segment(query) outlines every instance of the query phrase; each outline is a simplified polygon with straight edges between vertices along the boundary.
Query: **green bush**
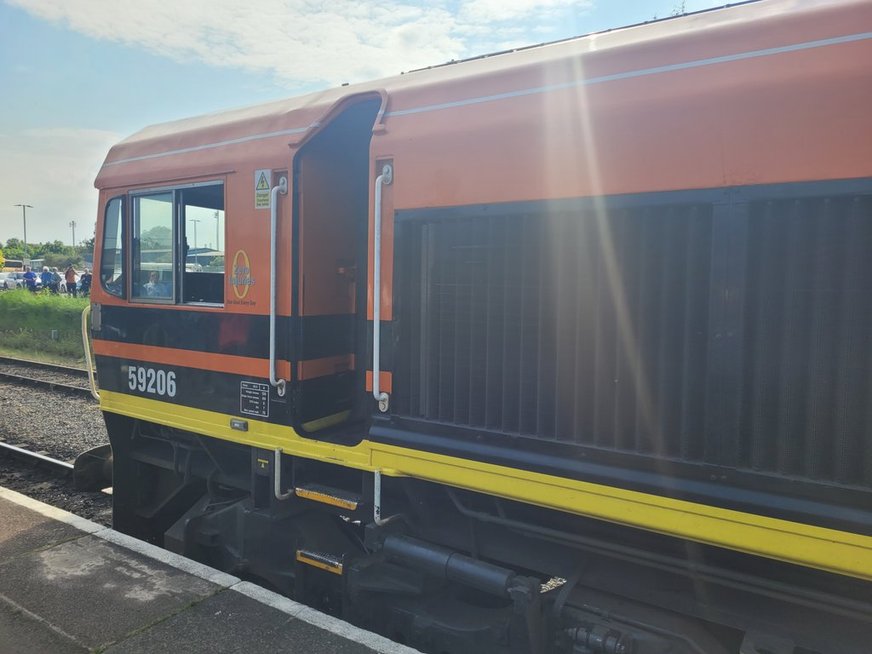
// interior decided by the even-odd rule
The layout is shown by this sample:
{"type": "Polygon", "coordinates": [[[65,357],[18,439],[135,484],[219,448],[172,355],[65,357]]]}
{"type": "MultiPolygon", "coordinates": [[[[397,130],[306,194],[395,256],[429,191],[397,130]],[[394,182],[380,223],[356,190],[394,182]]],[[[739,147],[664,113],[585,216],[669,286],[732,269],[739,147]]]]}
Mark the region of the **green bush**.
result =
{"type": "Polygon", "coordinates": [[[0,292],[0,346],[5,349],[36,357],[56,357],[64,359],[79,360],[83,359],[81,332],[81,313],[88,303],[89,299],[46,294],[34,294],[25,290],[0,292]],[[54,330],[56,338],[51,338],[54,330]]]}

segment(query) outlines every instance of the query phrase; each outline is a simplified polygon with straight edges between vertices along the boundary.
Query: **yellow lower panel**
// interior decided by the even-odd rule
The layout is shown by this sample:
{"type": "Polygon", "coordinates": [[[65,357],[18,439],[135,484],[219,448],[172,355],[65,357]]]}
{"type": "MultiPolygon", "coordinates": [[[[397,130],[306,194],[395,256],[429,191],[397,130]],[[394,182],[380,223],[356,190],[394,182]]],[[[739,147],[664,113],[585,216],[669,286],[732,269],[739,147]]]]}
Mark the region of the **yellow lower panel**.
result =
{"type": "Polygon", "coordinates": [[[373,465],[398,470],[405,475],[440,482],[551,508],[619,523],[846,575],[872,580],[872,537],[644,493],[427,453],[374,445],[373,465]]]}
{"type": "Polygon", "coordinates": [[[174,427],[226,440],[271,450],[280,448],[289,455],[297,455],[315,459],[343,464],[355,468],[370,469],[368,450],[359,446],[352,448],[305,438],[296,433],[291,427],[273,424],[243,417],[248,424],[248,431],[238,431],[230,427],[231,416],[215,412],[187,407],[110,391],[100,390],[100,404],[102,410],[174,427]]]}
{"type": "Polygon", "coordinates": [[[249,432],[230,430],[230,416],[101,390],[101,409],[261,448],[282,448],[285,453],[371,471],[379,468],[384,475],[413,477],[657,532],[842,574],[872,580],[872,537],[814,526],[613,487],[366,441],[352,448],[303,438],[289,428],[249,419],[249,432]]]}

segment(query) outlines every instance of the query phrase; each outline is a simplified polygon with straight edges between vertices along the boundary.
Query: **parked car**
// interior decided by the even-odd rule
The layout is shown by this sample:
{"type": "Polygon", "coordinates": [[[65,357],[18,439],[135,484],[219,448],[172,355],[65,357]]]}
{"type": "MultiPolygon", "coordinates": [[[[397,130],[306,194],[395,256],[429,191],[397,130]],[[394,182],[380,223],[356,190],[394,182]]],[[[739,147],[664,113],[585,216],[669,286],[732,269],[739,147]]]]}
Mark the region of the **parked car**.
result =
{"type": "Polygon", "coordinates": [[[4,290],[11,290],[19,288],[25,288],[24,272],[5,272],[0,274],[0,287],[4,290]]]}
{"type": "MultiPolygon", "coordinates": [[[[0,278],[0,288],[7,290],[11,290],[19,288],[26,288],[26,282],[24,278],[24,272],[20,271],[8,273],[1,273],[8,277],[0,278]]],[[[42,285],[38,272],[35,281],[35,286],[37,290],[41,289],[42,285]]]]}

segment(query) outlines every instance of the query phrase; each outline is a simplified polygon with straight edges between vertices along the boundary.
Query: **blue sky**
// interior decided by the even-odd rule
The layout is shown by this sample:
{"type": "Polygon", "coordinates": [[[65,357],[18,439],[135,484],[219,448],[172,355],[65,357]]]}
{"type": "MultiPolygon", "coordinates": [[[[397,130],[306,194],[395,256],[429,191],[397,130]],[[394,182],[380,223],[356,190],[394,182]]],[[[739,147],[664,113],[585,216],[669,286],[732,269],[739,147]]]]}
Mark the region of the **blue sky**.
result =
{"type": "MultiPolygon", "coordinates": [[[[22,215],[17,203],[32,204],[27,215],[28,241],[71,240],[70,220],[76,220],[76,241],[91,236],[97,210],[93,180],[110,145],[149,124],[283,98],[345,82],[358,82],[454,59],[596,31],[668,16],[682,6],[681,0],[433,0],[260,0],[254,3],[219,0],[186,0],[183,4],[152,0],[0,0],[0,181],[0,242],[22,237],[22,215]]],[[[708,0],[685,0],[684,9],[689,12],[725,4],[708,0]]]]}

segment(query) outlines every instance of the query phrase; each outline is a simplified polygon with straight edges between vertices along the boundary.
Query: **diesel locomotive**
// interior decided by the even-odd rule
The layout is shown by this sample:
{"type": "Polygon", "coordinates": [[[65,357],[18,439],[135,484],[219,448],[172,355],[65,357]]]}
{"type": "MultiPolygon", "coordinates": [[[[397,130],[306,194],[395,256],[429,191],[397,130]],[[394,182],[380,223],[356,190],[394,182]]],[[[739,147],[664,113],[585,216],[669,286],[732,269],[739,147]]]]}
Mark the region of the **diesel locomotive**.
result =
{"type": "Polygon", "coordinates": [[[425,69],[267,104],[148,127],[112,147],[95,181],[100,197],[90,335],[113,458],[113,523],[117,529],[240,575],[428,652],[860,654],[872,648],[872,3],[868,0],[763,0],[425,69]]]}

